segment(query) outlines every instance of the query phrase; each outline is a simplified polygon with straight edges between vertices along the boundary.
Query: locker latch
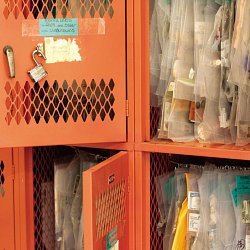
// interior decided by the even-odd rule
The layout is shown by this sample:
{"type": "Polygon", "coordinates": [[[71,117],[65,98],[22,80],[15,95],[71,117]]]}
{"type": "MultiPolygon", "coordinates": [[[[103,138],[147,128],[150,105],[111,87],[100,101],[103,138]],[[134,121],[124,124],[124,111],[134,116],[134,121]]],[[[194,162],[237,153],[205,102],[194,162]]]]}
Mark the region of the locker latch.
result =
{"type": "Polygon", "coordinates": [[[10,46],[8,45],[4,47],[3,52],[6,54],[8,62],[9,70],[9,74],[10,78],[14,78],[15,76],[15,71],[14,56],[13,48],[10,46]]]}

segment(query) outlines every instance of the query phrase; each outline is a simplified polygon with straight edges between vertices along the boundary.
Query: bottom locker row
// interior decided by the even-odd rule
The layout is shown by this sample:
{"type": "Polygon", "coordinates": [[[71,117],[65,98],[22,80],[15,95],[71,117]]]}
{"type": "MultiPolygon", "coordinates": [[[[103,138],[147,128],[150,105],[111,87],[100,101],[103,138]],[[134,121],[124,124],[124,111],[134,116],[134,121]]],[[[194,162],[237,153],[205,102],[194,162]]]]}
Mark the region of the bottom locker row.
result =
{"type": "Polygon", "coordinates": [[[175,155],[157,154],[151,154],[151,249],[160,250],[160,249],[185,250],[246,250],[250,249],[250,175],[249,162],[224,159],[193,157],[187,157],[175,155]]]}
{"type": "MultiPolygon", "coordinates": [[[[133,153],[106,150],[86,149],[71,147],[39,147],[31,149],[0,149],[0,250],[76,250],[80,249],[95,250],[134,250],[134,233],[134,201],[133,184],[134,158],[133,153]]],[[[249,161],[245,161],[152,153],[150,157],[150,168],[145,164],[145,171],[150,171],[149,179],[144,180],[150,183],[150,189],[146,190],[144,196],[150,196],[150,203],[145,203],[144,209],[150,208],[150,250],[213,250],[245,250],[250,249],[250,176],[249,161]]],[[[147,186],[147,183],[134,183],[139,184],[147,186]]]]}
{"type": "Polygon", "coordinates": [[[129,153],[104,150],[83,149],[72,147],[39,147],[31,149],[6,149],[0,150],[1,161],[0,168],[0,249],[10,250],[21,249],[52,250],[108,249],[114,250],[121,249],[130,249],[129,228],[130,205],[129,200],[129,167],[131,159],[129,153]]]}

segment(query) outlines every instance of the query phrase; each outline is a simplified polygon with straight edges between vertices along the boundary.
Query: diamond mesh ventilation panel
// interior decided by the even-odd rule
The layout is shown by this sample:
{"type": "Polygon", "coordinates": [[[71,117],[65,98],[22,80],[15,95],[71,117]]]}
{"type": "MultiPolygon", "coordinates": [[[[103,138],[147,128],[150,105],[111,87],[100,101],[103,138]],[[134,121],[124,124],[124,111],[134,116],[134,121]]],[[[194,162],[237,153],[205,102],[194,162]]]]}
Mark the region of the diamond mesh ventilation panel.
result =
{"type": "Polygon", "coordinates": [[[151,163],[150,172],[150,189],[151,187],[150,194],[150,226],[150,238],[151,250],[158,250],[163,249],[163,237],[159,236],[157,229],[157,225],[159,221],[160,217],[159,216],[157,200],[156,194],[155,177],[156,177],[163,174],[168,172],[170,168],[170,166],[169,155],[166,154],[152,153],[150,159],[150,165],[151,163]]]}
{"type": "Polygon", "coordinates": [[[54,161],[55,149],[51,147],[41,147],[37,148],[34,148],[33,155],[33,183],[34,189],[33,193],[34,203],[34,235],[35,243],[34,249],[39,250],[50,250],[55,249],[55,225],[54,202],[54,161]]]}
{"type": "Polygon", "coordinates": [[[5,85],[5,90],[7,95],[5,103],[7,111],[5,119],[7,124],[9,125],[14,121],[18,126],[23,119],[28,125],[33,119],[37,125],[40,123],[42,119],[47,123],[57,123],[61,118],[65,123],[69,120],[76,122],[80,120],[85,123],[87,119],[94,121],[100,118],[102,122],[108,118],[111,122],[115,116],[115,112],[113,107],[115,100],[113,91],[115,86],[113,79],[112,79],[107,83],[102,80],[98,83],[93,79],[89,84],[84,80],[79,83],[75,80],[71,83],[64,81],[61,88],[56,80],[51,84],[47,81],[40,85],[39,83],[34,84],[29,82],[25,83],[23,89],[17,81],[12,88],[8,81],[5,85]]]}
{"type": "Polygon", "coordinates": [[[159,126],[160,118],[160,112],[161,112],[160,108],[156,107],[151,107],[150,110],[150,137],[151,139],[157,134],[157,130],[159,126]]]}
{"type": "Polygon", "coordinates": [[[107,17],[112,18],[114,14],[114,10],[112,6],[112,2],[116,0],[3,0],[5,3],[5,7],[3,13],[5,18],[8,19],[11,14],[17,19],[20,15],[21,16],[26,19],[31,18],[37,19],[38,17],[45,18],[53,17],[54,18],[58,17],[69,18],[79,17],[83,18],[89,15],[91,18],[98,17],[107,17]]]}
{"type": "Polygon", "coordinates": [[[126,183],[125,181],[121,181],[116,185],[102,193],[97,197],[96,202],[96,210],[97,216],[96,220],[97,232],[97,239],[101,238],[110,230],[121,221],[125,219],[125,212],[126,208],[125,204],[126,198],[126,183]]]}

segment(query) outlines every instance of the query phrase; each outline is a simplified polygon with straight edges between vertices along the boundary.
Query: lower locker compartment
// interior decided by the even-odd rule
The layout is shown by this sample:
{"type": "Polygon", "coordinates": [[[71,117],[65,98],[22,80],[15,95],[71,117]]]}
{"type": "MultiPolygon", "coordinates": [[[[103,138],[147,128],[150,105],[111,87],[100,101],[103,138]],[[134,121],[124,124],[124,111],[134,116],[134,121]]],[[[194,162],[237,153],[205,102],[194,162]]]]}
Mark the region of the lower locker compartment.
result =
{"type": "Polygon", "coordinates": [[[31,212],[28,216],[32,223],[30,232],[28,245],[29,249],[44,250],[50,250],[111,249],[128,249],[129,237],[128,229],[129,225],[128,169],[128,153],[106,150],[89,149],[66,147],[37,147],[32,149],[29,157],[32,157],[32,166],[26,166],[26,168],[32,168],[32,172],[29,176],[30,179],[28,183],[33,183],[28,188],[27,204],[31,212]]]}
{"type": "MultiPolygon", "coordinates": [[[[214,249],[248,249],[249,228],[250,224],[249,217],[250,189],[249,191],[250,180],[249,161],[232,160],[224,159],[189,156],[164,154],[158,153],[151,153],[150,158],[150,243],[150,249],[155,250],[161,250],[176,249],[180,250],[193,249],[199,250],[214,249]],[[174,200],[174,208],[171,212],[170,208],[167,210],[167,202],[166,197],[172,195],[169,184],[172,177],[171,173],[175,170],[175,175],[182,167],[186,167],[190,171],[188,179],[184,178],[190,184],[184,183],[187,188],[182,204],[178,204],[176,197],[174,200]],[[194,201],[193,194],[196,192],[189,192],[193,189],[199,193],[199,201],[194,201]],[[192,164],[198,167],[199,173],[195,172],[192,164]],[[210,182],[204,182],[206,176],[210,176],[210,182]],[[202,241],[202,246],[197,244],[202,241]],[[170,177],[164,177],[168,173],[170,177]],[[164,214],[168,211],[168,217],[164,214]],[[170,218],[174,219],[171,224],[170,218]],[[183,209],[186,204],[186,211],[183,209]],[[211,172],[216,175],[210,175],[211,172]],[[187,204],[184,202],[187,198],[187,204]],[[232,183],[235,183],[236,188],[232,183]],[[177,239],[178,244],[175,244],[177,239]],[[173,211],[176,211],[175,215],[173,211]]],[[[180,179],[174,178],[175,185],[180,187],[180,179]]],[[[180,193],[177,188],[174,195],[180,197],[180,193]]]]}

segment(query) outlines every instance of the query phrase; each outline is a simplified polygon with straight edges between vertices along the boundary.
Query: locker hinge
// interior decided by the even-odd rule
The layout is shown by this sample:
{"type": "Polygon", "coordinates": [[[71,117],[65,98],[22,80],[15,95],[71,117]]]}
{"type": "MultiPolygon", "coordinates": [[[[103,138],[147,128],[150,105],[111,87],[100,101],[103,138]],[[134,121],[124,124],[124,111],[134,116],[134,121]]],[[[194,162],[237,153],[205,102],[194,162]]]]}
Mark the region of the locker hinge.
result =
{"type": "Polygon", "coordinates": [[[15,180],[15,165],[13,163],[12,168],[12,179],[15,180]]]}
{"type": "Polygon", "coordinates": [[[128,178],[127,186],[128,184],[128,188],[127,189],[129,194],[130,192],[130,182],[128,178]]]}
{"type": "Polygon", "coordinates": [[[126,115],[128,118],[129,114],[129,102],[127,99],[125,102],[126,115]]]}

